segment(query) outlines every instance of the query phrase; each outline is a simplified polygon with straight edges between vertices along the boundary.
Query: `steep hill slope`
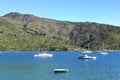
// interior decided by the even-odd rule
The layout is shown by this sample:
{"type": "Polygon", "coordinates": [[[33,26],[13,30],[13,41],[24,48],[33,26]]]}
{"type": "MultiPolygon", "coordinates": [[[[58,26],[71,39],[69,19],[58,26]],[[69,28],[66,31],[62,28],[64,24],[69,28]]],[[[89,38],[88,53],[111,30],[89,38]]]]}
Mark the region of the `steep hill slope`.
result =
{"type": "Polygon", "coordinates": [[[64,50],[80,48],[88,48],[88,44],[90,49],[94,50],[98,49],[102,49],[102,44],[104,43],[106,49],[116,49],[120,48],[120,27],[111,25],[87,22],[75,22],[61,21],[50,19],[37,17],[33,15],[27,14],[22,14],[14,12],[10,13],[9,13],[2,17],[0,17],[0,49],[3,50],[38,50],[39,48],[42,50],[64,50]]]}
{"type": "Polygon", "coordinates": [[[73,28],[74,25],[67,22],[59,21],[50,19],[37,17],[32,15],[26,14],[22,14],[14,12],[15,13],[10,13],[5,15],[4,17],[15,21],[21,24],[21,26],[22,26],[27,29],[36,31],[38,34],[42,34],[40,33],[44,34],[44,33],[51,36],[58,37],[64,39],[68,39],[69,37],[68,33],[70,33],[70,32],[73,28]]]}
{"type": "Polygon", "coordinates": [[[11,20],[6,17],[1,17],[0,20],[0,50],[40,50],[38,49],[45,50],[67,50],[66,46],[69,45],[66,41],[63,40],[53,36],[48,35],[50,34],[44,33],[38,33],[37,31],[30,29],[24,28],[24,27],[20,25],[22,24],[16,21],[12,20],[11,20]]]}
{"type": "Polygon", "coordinates": [[[103,42],[105,44],[105,48],[108,49],[116,49],[120,47],[120,27],[110,25],[102,24],[94,23],[86,22],[84,23],[80,23],[76,24],[76,25],[72,31],[71,30],[70,37],[71,39],[73,44],[80,45],[82,47],[87,48],[89,44],[89,46],[90,48],[95,50],[97,49],[101,49],[103,48],[103,44],[102,46],[103,42]]]}

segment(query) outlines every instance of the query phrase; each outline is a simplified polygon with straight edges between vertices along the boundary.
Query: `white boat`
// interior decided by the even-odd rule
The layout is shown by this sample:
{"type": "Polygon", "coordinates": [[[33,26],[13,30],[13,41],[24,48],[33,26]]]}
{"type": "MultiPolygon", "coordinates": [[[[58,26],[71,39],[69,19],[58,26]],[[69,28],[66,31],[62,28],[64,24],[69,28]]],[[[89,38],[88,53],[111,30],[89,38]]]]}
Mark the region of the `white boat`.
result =
{"type": "Polygon", "coordinates": [[[54,72],[57,73],[61,73],[68,72],[70,70],[66,69],[54,69],[54,72]]]}
{"type": "Polygon", "coordinates": [[[109,52],[102,52],[104,51],[100,52],[100,54],[105,55],[109,54],[107,53],[109,52]]]}
{"type": "Polygon", "coordinates": [[[88,50],[87,50],[83,50],[82,53],[84,54],[88,54],[93,52],[88,50]]]}
{"type": "Polygon", "coordinates": [[[96,56],[90,56],[86,55],[82,55],[77,58],[79,59],[96,59],[96,56]]]}
{"type": "Polygon", "coordinates": [[[103,43],[103,50],[99,52],[101,53],[99,54],[106,55],[109,53],[105,50],[107,49],[104,49],[104,41],[103,43]]]}
{"type": "Polygon", "coordinates": [[[89,43],[88,45],[88,49],[84,49],[82,50],[82,54],[88,54],[93,52],[89,50],[89,43]]]}
{"type": "Polygon", "coordinates": [[[38,53],[40,54],[35,54],[34,57],[52,57],[53,55],[54,54],[42,53],[38,53]]]}

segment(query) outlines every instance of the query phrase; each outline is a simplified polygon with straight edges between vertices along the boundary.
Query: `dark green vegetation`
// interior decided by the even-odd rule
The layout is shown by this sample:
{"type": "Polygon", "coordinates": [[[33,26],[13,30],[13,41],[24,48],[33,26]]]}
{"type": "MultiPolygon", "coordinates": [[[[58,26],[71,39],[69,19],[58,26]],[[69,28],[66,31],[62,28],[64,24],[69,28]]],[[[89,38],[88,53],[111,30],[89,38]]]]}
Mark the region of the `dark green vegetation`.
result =
{"type": "Polygon", "coordinates": [[[42,18],[27,14],[13,13],[9,13],[4,16],[0,17],[0,50],[41,50],[72,50],[80,48],[88,48],[88,44],[89,46],[89,48],[93,50],[99,50],[103,48],[102,44],[104,43],[106,49],[119,49],[120,47],[120,27],[104,24],[93,23],[87,22],[75,22],[61,21],[44,18],[42,18]]]}

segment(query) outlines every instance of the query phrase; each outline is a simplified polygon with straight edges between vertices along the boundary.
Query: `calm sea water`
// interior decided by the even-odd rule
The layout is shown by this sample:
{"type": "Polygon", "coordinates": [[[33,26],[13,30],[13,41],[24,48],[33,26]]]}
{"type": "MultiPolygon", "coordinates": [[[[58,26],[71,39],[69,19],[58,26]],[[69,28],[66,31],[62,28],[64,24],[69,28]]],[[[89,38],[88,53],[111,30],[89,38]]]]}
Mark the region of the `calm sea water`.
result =
{"type": "Polygon", "coordinates": [[[38,54],[40,52],[26,51],[2,51],[0,55],[0,80],[120,80],[120,52],[109,52],[109,54],[107,55],[102,55],[98,53],[100,52],[94,52],[91,54],[88,55],[95,56],[98,58],[95,60],[83,60],[77,59],[80,54],[81,56],[81,53],[79,52],[47,52],[53,54],[53,57],[51,58],[42,58],[34,57],[34,54],[38,54]],[[55,68],[65,68],[69,69],[69,72],[67,73],[61,73],[55,74],[54,71],[55,68]],[[110,66],[106,67],[105,66],[106,62],[110,66]]]}

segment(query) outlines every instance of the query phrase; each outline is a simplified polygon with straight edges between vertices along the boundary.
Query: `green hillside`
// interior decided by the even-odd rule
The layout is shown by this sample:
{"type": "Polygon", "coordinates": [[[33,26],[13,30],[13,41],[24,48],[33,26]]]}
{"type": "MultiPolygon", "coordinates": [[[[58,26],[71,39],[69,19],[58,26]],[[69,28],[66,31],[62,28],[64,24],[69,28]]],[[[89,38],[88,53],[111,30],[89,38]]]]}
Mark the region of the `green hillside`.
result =
{"type": "Polygon", "coordinates": [[[86,22],[84,23],[78,23],[72,31],[71,30],[70,36],[73,44],[78,45],[81,47],[86,48],[88,48],[88,44],[90,48],[90,49],[94,50],[98,49],[96,50],[99,50],[103,49],[103,42],[105,46],[104,45],[105,49],[119,49],[120,47],[120,28],[116,26],[113,26],[104,24],[92,23],[86,22]]]}
{"type": "Polygon", "coordinates": [[[26,14],[22,14],[14,12],[12,13],[7,14],[4,16],[0,17],[0,50],[41,50],[74,50],[80,48],[88,48],[88,44],[90,49],[95,50],[102,49],[102,43],[104,43],[106,49],[119,49],[120,47],[120,27],[116,26],[109,25],[105,24],[94,23],[88,22],[75,22],[61,21],[50,19],[37,17],[32,15],[26,14]]]}

